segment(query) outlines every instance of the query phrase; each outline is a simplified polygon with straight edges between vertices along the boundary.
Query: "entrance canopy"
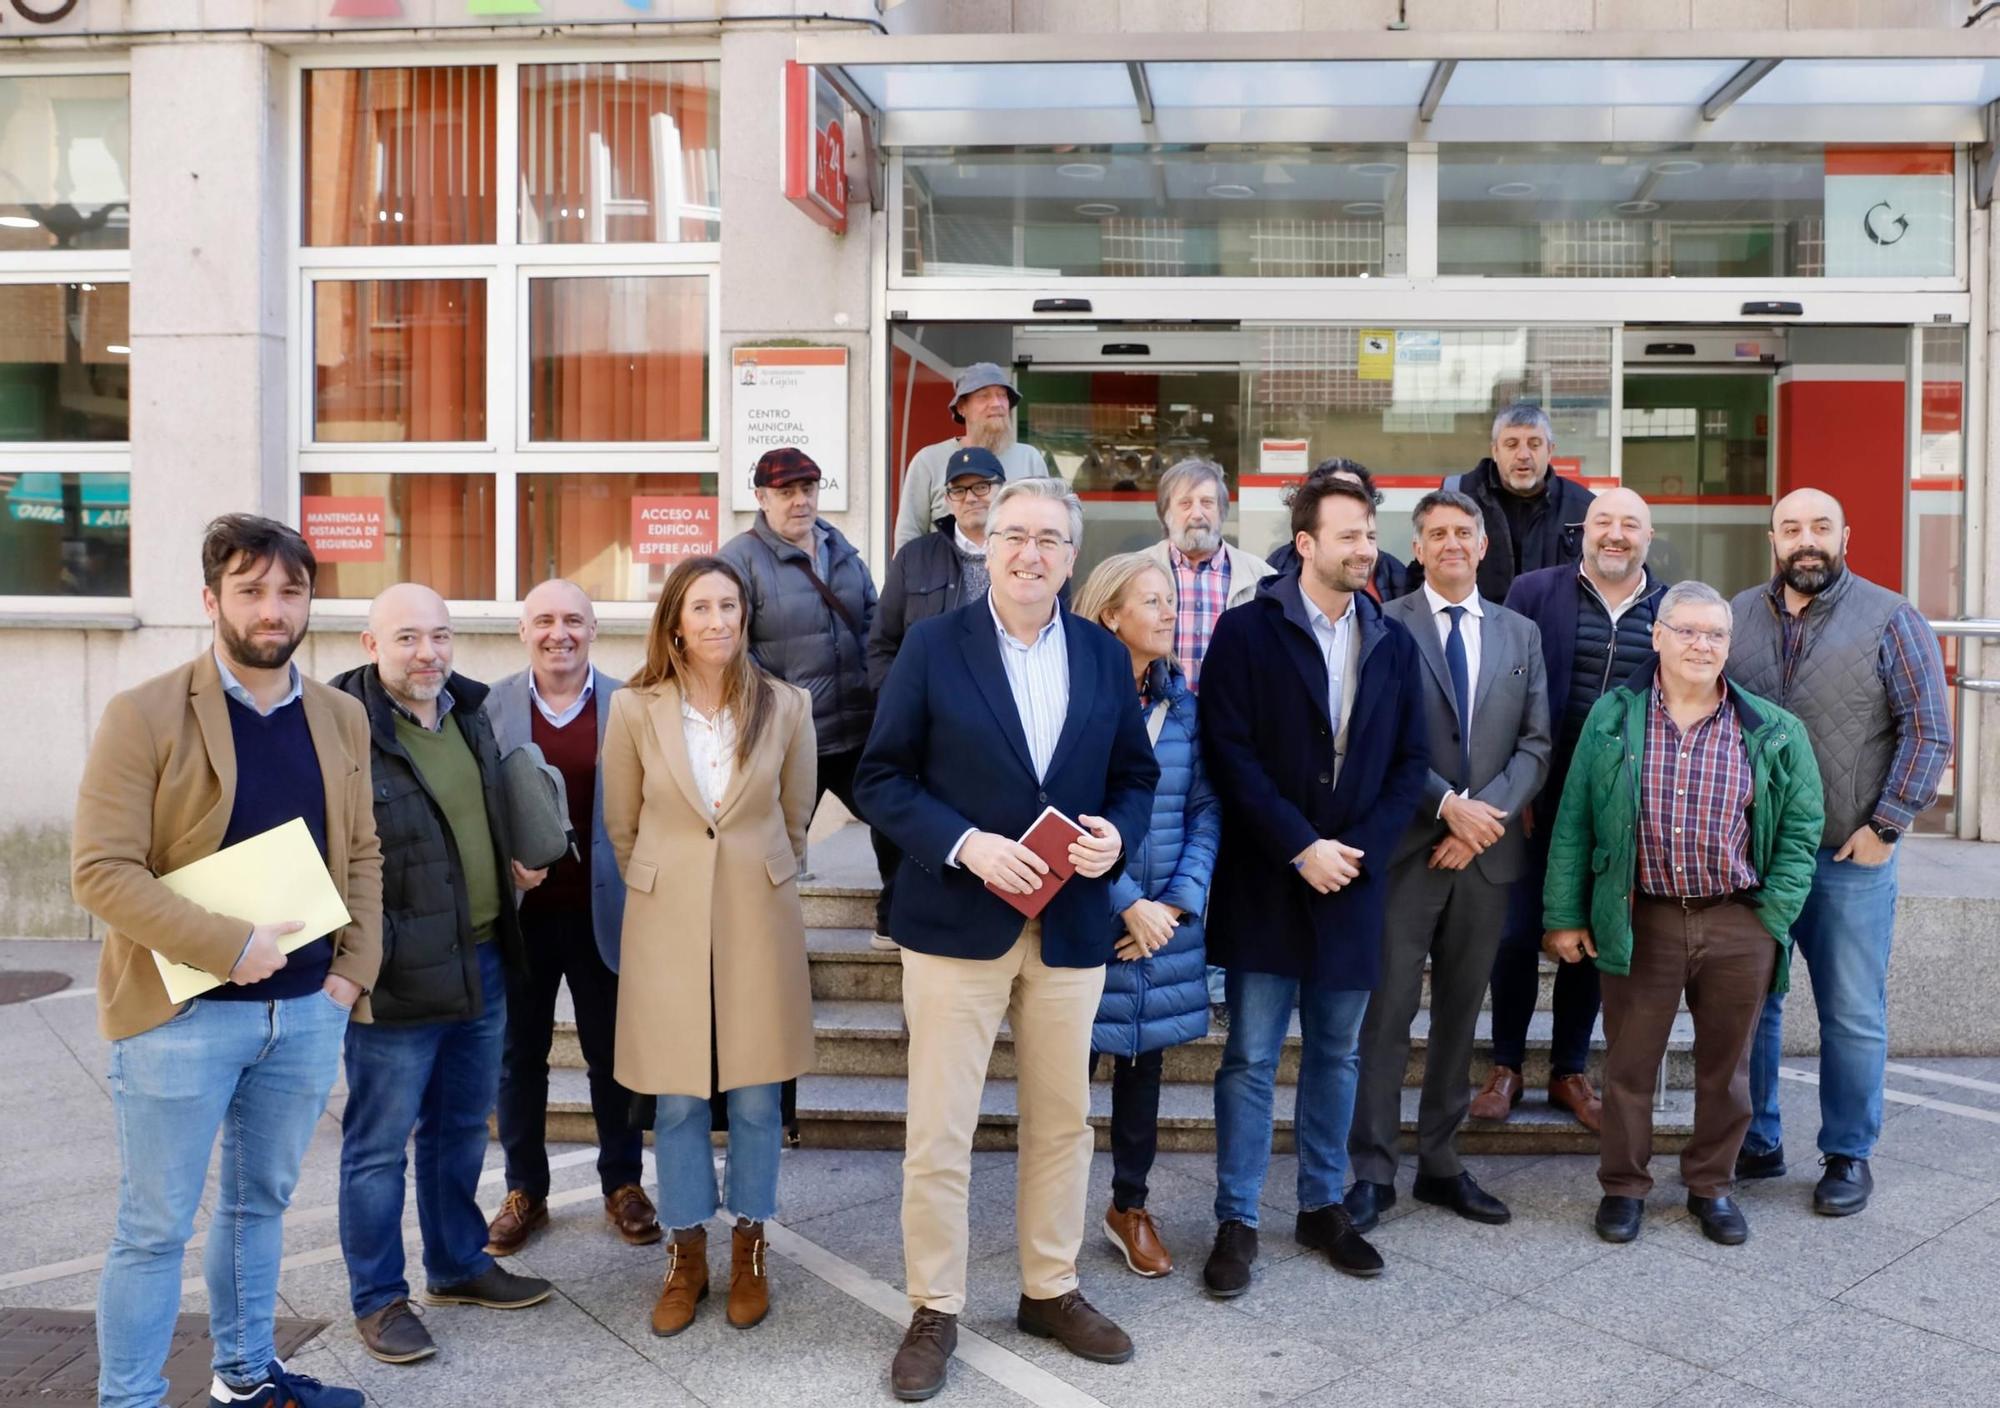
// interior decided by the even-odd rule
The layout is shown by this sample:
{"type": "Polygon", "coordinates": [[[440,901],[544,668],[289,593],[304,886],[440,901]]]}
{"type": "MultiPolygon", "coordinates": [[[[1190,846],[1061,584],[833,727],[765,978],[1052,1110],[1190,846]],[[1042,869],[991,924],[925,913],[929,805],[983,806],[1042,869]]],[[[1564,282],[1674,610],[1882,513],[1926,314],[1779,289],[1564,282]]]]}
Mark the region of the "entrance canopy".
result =
{"type": "Polygon", "coordinates": [[[1157,143],[1628,141],[1976,143],[1987,141],[1991,107],[2000,97],[2000,30],[1641,34],[1430,34],[1410,32],[1140,35],[801,35],[798,60],[820,66],[867,121],[878,147],[1157,143]]]}

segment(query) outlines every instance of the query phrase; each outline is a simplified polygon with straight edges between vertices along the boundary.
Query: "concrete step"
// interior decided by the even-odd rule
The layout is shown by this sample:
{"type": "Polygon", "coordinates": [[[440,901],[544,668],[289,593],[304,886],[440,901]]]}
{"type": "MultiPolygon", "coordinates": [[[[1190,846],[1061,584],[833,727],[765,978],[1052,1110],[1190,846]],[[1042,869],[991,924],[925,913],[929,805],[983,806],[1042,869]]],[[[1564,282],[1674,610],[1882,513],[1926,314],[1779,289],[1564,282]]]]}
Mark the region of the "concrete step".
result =
{"type": "MultiPolygon", "coordinates": [[[[802,1143],[810,1147],[892,1149],[903,1148],[907,1092],[902,1077],[810,1074],[799,1081],[798,1111],[802,1143]]],[[[1529,1095],[1506,1123],[1469,1121],[1460,1132],[1459,1147],[1466,1153],[1595,1153],[1598,1140],[1561,1111],[1550,1108],[1538,1092],[1529,1095]]],[[[1215,1132],[1210,1088],[1176,1083],[1161,1088],[1160,1149],[1170,1151],[1213,1151],[1215,1132]]],[[[583,1073],[559,1070],[550,1076],[549,1139],[589,1143],[595,1139],[583,1073]]],[[[975,1148],[1003,1150],[1016,1147],[1017,1118],[1013,1080],[989,1080],[984,1090],[975,1148]]],[[[1692,1132],[1692,1091],[1668,1091],[1666,1112],[1655,1118],[1655,1152],[1677,1152],[1692,1132]]],[[[1280,1086],[1274,1094],[1274,1150],[1292,1152],[1295,1087],[1280,1086]]],[[[1097,1081],[1092,1087],[1092,1121],[1100,1150],[1109,1147],[1110,1083],[1097,1081]]],[[[1401,1103],[1405,1150],[1413,1149],[1418,1092],[1406,1089],[1401,1103]]]]}

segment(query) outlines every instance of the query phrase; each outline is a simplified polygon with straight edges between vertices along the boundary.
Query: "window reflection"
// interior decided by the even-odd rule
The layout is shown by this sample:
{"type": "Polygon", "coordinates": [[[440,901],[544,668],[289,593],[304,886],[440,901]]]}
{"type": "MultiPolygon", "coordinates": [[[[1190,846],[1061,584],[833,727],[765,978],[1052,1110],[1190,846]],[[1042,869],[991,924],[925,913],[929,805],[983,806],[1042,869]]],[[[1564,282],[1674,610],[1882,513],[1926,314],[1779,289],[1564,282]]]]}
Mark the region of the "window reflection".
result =
{"type": "Polygon", "coordinates": [[[478,441],[486,437],[486,285],[481,279],[321,281],[314,287],[315,439],[322,441],[478,441]]]}
{"type": "Polygon", "coordinates": [[[129,438],[129,285],[78,283],[0,284],[0,442],[66,441],[119,442],[129,438]]]}
{"type": "Polygon", "coordinates": [[[128,249],[130,186],[129,79],[123,74],[0,77],[0,251],[128,249]]]}
{"type": "Polygon", "coordinates": [[[716,475],[691,473],[573,474],[525,474],[517,477],[518,583],[523,594],[536,583],[555,576],[573,580],[596,601],[656,601],[672,568],[681,557],[713,552],[721,541],[716,475]]]}
{"type": "Polygon", "coordinates": [[[521,241],[525,244],[713,241],[719,238],[719,64],[658,62],[543,65],[522,67],[520,134],[521,241]]]}
{"type": "Polygon", "coordinates": [[[529,389],[530,439],[538,441],[613,442],[636,441],[702,441],[708,438],[708,281],[702,276],[620,276],[534,279],[530,285],[529,334],[529,389]]]}
{"type": "Polygon", "coordinates": [[[495,480],[486,474],[408,474],[308,473],[301,475],[301,527],[321,559],[316,594],[323,598],[370,599],[389,586],[406,580],[426,584],[450,600],[489,600],[495,592],[495,480]],[[315,504],[326,499],[346,501],[332,505],[315,504]]]}
{"type": "Polygon", "coordinates": [[[130,514],[128,475],[120,473],[73,474],[32,468],[24,472],[0,469],[0,595],[122,597],[129,595],[130,514]]]}
{"type": "Polygon", "coordinates": [[[305,243],[309,245],[388,246],[493,243],[495,236],[497,85],[492,67],[313,69],[305,74],[305,243]]]}

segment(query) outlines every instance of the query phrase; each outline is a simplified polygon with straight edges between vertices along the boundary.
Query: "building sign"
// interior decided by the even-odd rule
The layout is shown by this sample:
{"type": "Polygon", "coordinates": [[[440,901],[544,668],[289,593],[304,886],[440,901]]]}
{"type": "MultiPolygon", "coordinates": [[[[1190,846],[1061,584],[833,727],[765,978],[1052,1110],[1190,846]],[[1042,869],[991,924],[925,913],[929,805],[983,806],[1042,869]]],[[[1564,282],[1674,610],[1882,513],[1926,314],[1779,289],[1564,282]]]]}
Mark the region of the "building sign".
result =
{"type": "Polygon", "coordinates": [[[633,496],[630,500],[631,526],[630,543],[635,564],[673,563],[681,558],[715,553],[717,546],[717,501],[712,497],[690,496],[633,496]]]}
{"type": "Polygon", "coordinates": [[[380,496],[302,496],[300,503],[300,530],[320,562],[380,563],[386,560],[385,540],[386,500],[380,496]]]}
{"type": "Polygon", "coordinates": [[[1260,439],[1258,474],[1268,476],[1275,476],[1302,481],[1309,468],[1309,441],[1301,439],[1266,438],[1260,439]]]}
{"type": "Polygon", "coordinates": [[[782,171],[784,196],[807,214],[839,235],[846,229],[847,181],[845,164],[844,107],[836,90],[815,68],[787,60],[782,77],[782,171]]]}
{"type": "Polygon", "coordinates": [[[1830,277],[1952,277],[1955,271],[1953,151],[1949,148],[1846,148],[1829,146],[1824,153],[1825,276],[1830,277]]]}
{"type": "Polygon", "coordinates": [[[823,476],[819,502],[822,511],[844,511],[848,506],[848,356],[846,348],[744,346],[732,349],[730,401],[731,445],[729,507],[737,511],[756,510],[753,475],[757,461],[767,450],[789,446],[801,450],[819,466],[823,476]]]}

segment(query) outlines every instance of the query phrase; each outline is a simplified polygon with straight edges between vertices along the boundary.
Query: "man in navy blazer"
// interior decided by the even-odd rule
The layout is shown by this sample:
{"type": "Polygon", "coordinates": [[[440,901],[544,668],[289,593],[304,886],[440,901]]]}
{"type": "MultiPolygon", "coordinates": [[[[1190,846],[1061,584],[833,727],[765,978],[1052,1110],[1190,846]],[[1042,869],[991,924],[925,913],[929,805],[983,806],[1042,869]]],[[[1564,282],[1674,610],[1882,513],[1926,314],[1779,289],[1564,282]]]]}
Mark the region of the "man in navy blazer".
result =
{"type": "Polygon", "coordinates": [[[1413,638],[1366,591],[1377,556],[1374,503],[1359,482],[1327,475],[1302,484],[1291,499],[1291,524],[1301,566],[1218,620],[1205,663],[1200,727],[1205,761],[1222,807],[1222,833],[1208,924],[1210,958],[1224,967],[1231,1024],[1216,1081],[1218,1232],[1203,1278],[1212,1295],[1232,1298],[1248,1289],[1257,1252],[1259,1198],[1271,1151],[1274,1077],[1295,1003],[1305,1044],[1297,1086],[1298,1239],[1350,1274],[1375,1275],[1383,1261],[1353,1227],[1343,1207],[1362,1021],[1378,977],[1386,884],[1396,843],[1415,812],[1429,768],[1419,661],[1413,638]]]}
{"type": "Polygon", "coordinates": [[[559,988],[566,983],[571,993],[600,1149],[597,1164],[609,1225],[634,1246],[658,1241],[662,1232],[642,1185],[642,1134],[628,1126],[631,1096],[613,1078],[618,957],[625,888],[604,825],[597,764],[616,682],[589,662],[598,626],[590,597],[574,583],[555,578],[537,585],[523,598],[520,628],[530,667],[495,682],[484,705],[502,755],[532,741],[563,774],[579,855],[558,861],[540,886],[517,897],[526,961],[523,973],[510,973],[497,1114],[509,1191],[489,1226],[489,1253],[514,1255],[547,1220],[550,1173],[545,1144],[549,1057],[559,988]]]}
{"type": "Polygon", "coordinates": [[[1099,1363],[1130,1359],[1131,1339],[1081,1297],[1076,1273],[1094,1138],[1088,1122],[1090,1035],[1112,948],[1108,878],[1147,828],[1158,769],[1132,685],[1128,652],[1108,631],[1063,611],[1057,596],[1074,568],[1083,508],[1060,479],[1022,479],[1003,487],[988,514],[989,595],[913,627],[884,682],[854,787],[863,817],[903,851],[889,920],[901,952],[910,1073],[902,1213],[911,1325],[892,1366],[892,1390],[907,1402],[931,1397],[943,1387],[965,1298],[971,1153],[990,1056],[1003,1018],[1010,1024],[1018,1070],[1019,1142],[1016,1221],[1022,1284],[1016,1324],[1099,1363]],[[992,891],[1028,895],[1041,885],[1049,867],[1017,840],[1051,807],[1088,829],[1068,850],[1076,872],[1031,921],[992,891]]]}

